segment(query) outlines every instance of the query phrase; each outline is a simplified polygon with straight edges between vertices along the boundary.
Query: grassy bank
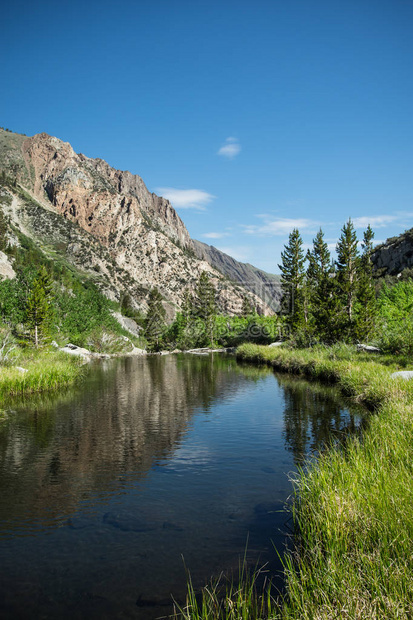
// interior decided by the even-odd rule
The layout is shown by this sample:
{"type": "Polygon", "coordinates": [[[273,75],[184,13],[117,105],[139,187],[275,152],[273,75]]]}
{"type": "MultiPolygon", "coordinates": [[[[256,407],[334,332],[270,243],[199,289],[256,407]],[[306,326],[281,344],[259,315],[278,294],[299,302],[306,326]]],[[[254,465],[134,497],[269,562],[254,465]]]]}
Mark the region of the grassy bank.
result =
{"type": "Polygon", "coordinates": [[[317,463],[298,475],[295,482],[296,496],[294,512],[297,535],[297,551],[285,559],[288,594],[281,611],[271,617],[310,619],[352,618],[413,618],[413,383],[391,378],[391,372],[406,365],[406,360],[382,356],[371,356],[356,353],[351,347],[317,348],[306,350],[292,350],[245,344],[237,350],[238,359],[267,364],[278,370],[300,374],[307,377],[336,383],[343,393],[377,411],[361,441],[355,438],[342,450],[334,449],[321,456],[317,463]]]}
{"type": "Polygon", "coordinates": [[[28,350],[18,354],[13,360],[13,365],[0,366],[0,399],[9,396],[43,392],[43,391],[60,389],[72,385],[84,372],[79,358],[72,357],[54,350],[28,350]],[[24,367],[25,371],[17,369],[24,367]]]}

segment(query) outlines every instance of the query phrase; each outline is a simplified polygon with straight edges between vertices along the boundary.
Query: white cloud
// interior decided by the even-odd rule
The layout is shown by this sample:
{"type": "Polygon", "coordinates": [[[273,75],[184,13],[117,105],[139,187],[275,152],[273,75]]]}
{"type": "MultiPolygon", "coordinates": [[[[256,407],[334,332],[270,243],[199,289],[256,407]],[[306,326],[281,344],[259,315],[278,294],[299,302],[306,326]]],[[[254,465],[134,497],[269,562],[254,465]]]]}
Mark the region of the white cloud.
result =
{"type": "Polygon", "coordinates": [[[188,209],[194,209],[200,211],[204,211],[206,205],[212,201],[215,197],[207,192],[197,189],[180,189],[164,187],[156,188],[156,192],[170,201],[175,208],[188,209]]]}
{"type": "Polygon", "coordinates": [[[231,233],[221,232],[208,232],[210,233],[205,233],[201,235],[201,237],[211,239],[219,239],[231,236],[231,233]]]}
{"type": "Polygon", "coordinates": [[[402,222],[405,220],[413,217],[413,214],[408,212],[397,212],[393,214],[387,214],[372,216],[365,216],[357,217],[352,220],[355,228],[359,229],[361,228],[365,229],[369,224],[373,229],[378,228],[382,228],[394,222],[402,222]]]}
{"type": "Polygon", "coordinates": [[[227,158],[232,159],[238,155],[241,151],[241,147],[237,139],[233,137],[228,137],[226,140],[224,145],[218,150],[218,154],[227,158]]]}
{"type": "Polygon", "coordinates": [[[354,218],[353,224],[356,229],[366,228],[369,224],[373,228],[379,228],[384,227],[393,222],[401,218],[396,215],[381,215],[379,216],[363,216],[354,218]]]}
{"type": "Polygon", "coordinates": [[[275,236],[277,235],[284,236],[292,232],[293,228],[298,228],[301,233],[301,231],[310,232],[316,230],[319,223],[315,221],[304,218],[284,218],[270,219],[270,217],[266,215],[261,216],[265,221],[264,225],[244,225],[243,228],[245,233],[247,234],[263,236],[275,236]]]}

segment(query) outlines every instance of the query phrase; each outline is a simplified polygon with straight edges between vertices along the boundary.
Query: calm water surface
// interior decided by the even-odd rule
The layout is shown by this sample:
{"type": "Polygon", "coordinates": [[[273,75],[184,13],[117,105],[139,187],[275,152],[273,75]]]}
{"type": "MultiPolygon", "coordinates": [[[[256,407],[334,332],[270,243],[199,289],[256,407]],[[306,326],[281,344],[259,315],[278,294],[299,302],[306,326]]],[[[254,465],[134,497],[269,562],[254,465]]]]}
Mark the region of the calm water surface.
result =
{"type": "Polygon", "coordinates": [[[81,388],[56,396],[10,404],[6,419],[0,423],[0,617],[14,619],[153,618],[168,614],[171,592],[177,600],[184,598],[186,581],[183,557],[196,587],[204,585],[212,575],[236,567],[249,536],[248,557],[252,564],[268,562],[272,572],[280,569],[273,546],[283,550],[290,523],[283,508],[292,488],[288,478],[305,455],[316,452],[332,437],[356,431],[362,423],[362,413],[348,408],[334,391],[273,374],[269,369],[238,365],[233,357],[214,354],[209,356],[181,355],[132,359],[111,360],[97,365],[81,388]]]}

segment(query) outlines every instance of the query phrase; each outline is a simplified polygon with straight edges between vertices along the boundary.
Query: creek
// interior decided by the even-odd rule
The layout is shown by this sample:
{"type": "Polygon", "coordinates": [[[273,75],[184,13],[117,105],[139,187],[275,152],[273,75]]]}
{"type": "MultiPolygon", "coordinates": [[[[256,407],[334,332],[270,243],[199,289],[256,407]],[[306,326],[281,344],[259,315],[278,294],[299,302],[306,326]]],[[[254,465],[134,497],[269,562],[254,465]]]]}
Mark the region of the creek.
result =
{"type": "Polygon", "coordinates": [[[292,491],[291,477],[305,458],[315,455],[329,443],[359,431],[364,423],[363,412],[351,406],[333,389],[274,373],[270,369],[238,364],[233,356],[222,354],[199,355],[181,354],[107,360],[94,365],[83,384],[66,392],[7,403],[5,417],[0,423],[0,617],[9,619],[50,618],[56,619],[155,618],[171,612],[171,594],[180,602],[185,598],[187,567],[196,589],[207,583],[211,576],[235,569],[248,541],[247,557],[252,566],[266,564],[275,577],[281,569],[274,547],[282,553],[291,535],[291,521],[284,507],[292,491]]]}

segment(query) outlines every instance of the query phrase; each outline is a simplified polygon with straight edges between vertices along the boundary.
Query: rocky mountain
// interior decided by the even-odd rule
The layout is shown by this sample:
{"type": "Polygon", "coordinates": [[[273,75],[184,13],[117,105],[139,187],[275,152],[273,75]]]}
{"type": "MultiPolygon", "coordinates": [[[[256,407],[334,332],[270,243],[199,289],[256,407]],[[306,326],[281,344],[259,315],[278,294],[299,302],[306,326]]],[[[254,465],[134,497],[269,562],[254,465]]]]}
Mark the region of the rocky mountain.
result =
{"type": "Polygon", "coordinates": [[[239,313],[246,293],[261,314],[271,313],[269,306],[255,294],[240,286],[241,280],[230,281],[219,270],[217,261],[209,260],[209,255],[200,256],[184,224],[168,200],[149,192],[141,178],[130,173],[114,169],[101,159],[94,159],[75,153],[70,144],[43,133],[28,137],[0,129],[0,171],[4,182],[0,186],[0,204],[4,213],[9,217],[13,227],[35,241],[48,256],[71,264],[94,280],[108,297],[117,299],[126,292],[135,306],[145,311],[148,291],[156,285],[162,294],[170,317],[179,309],[184,288],[194,289],[201,273],[208,273],[218,293],[218,302],[222,310],[230,314],[239,313]]]}
{"type": "Polygon", "coordinates": [[[214,247],[193,239],[194,248],[196,255],[202,260],[206,261],[213,267],[229,278],[232,282],[240,284],[245,288],[258,297],[266,302],[274,311],[278,311],[280,306],[281,296],[280,276],[268,273],[261,270],[248,263],[243,263],[236,260],[227,254],[214,247]]]}
{"type": "Polygon", "coordinates": [[[375,248],[371,258],[376,276],[386,276],[384,275],[397,276],[407,269],[413,269],[413,228],[400,235],[387,239],[385,243],[379,245],[375,248]]]}

